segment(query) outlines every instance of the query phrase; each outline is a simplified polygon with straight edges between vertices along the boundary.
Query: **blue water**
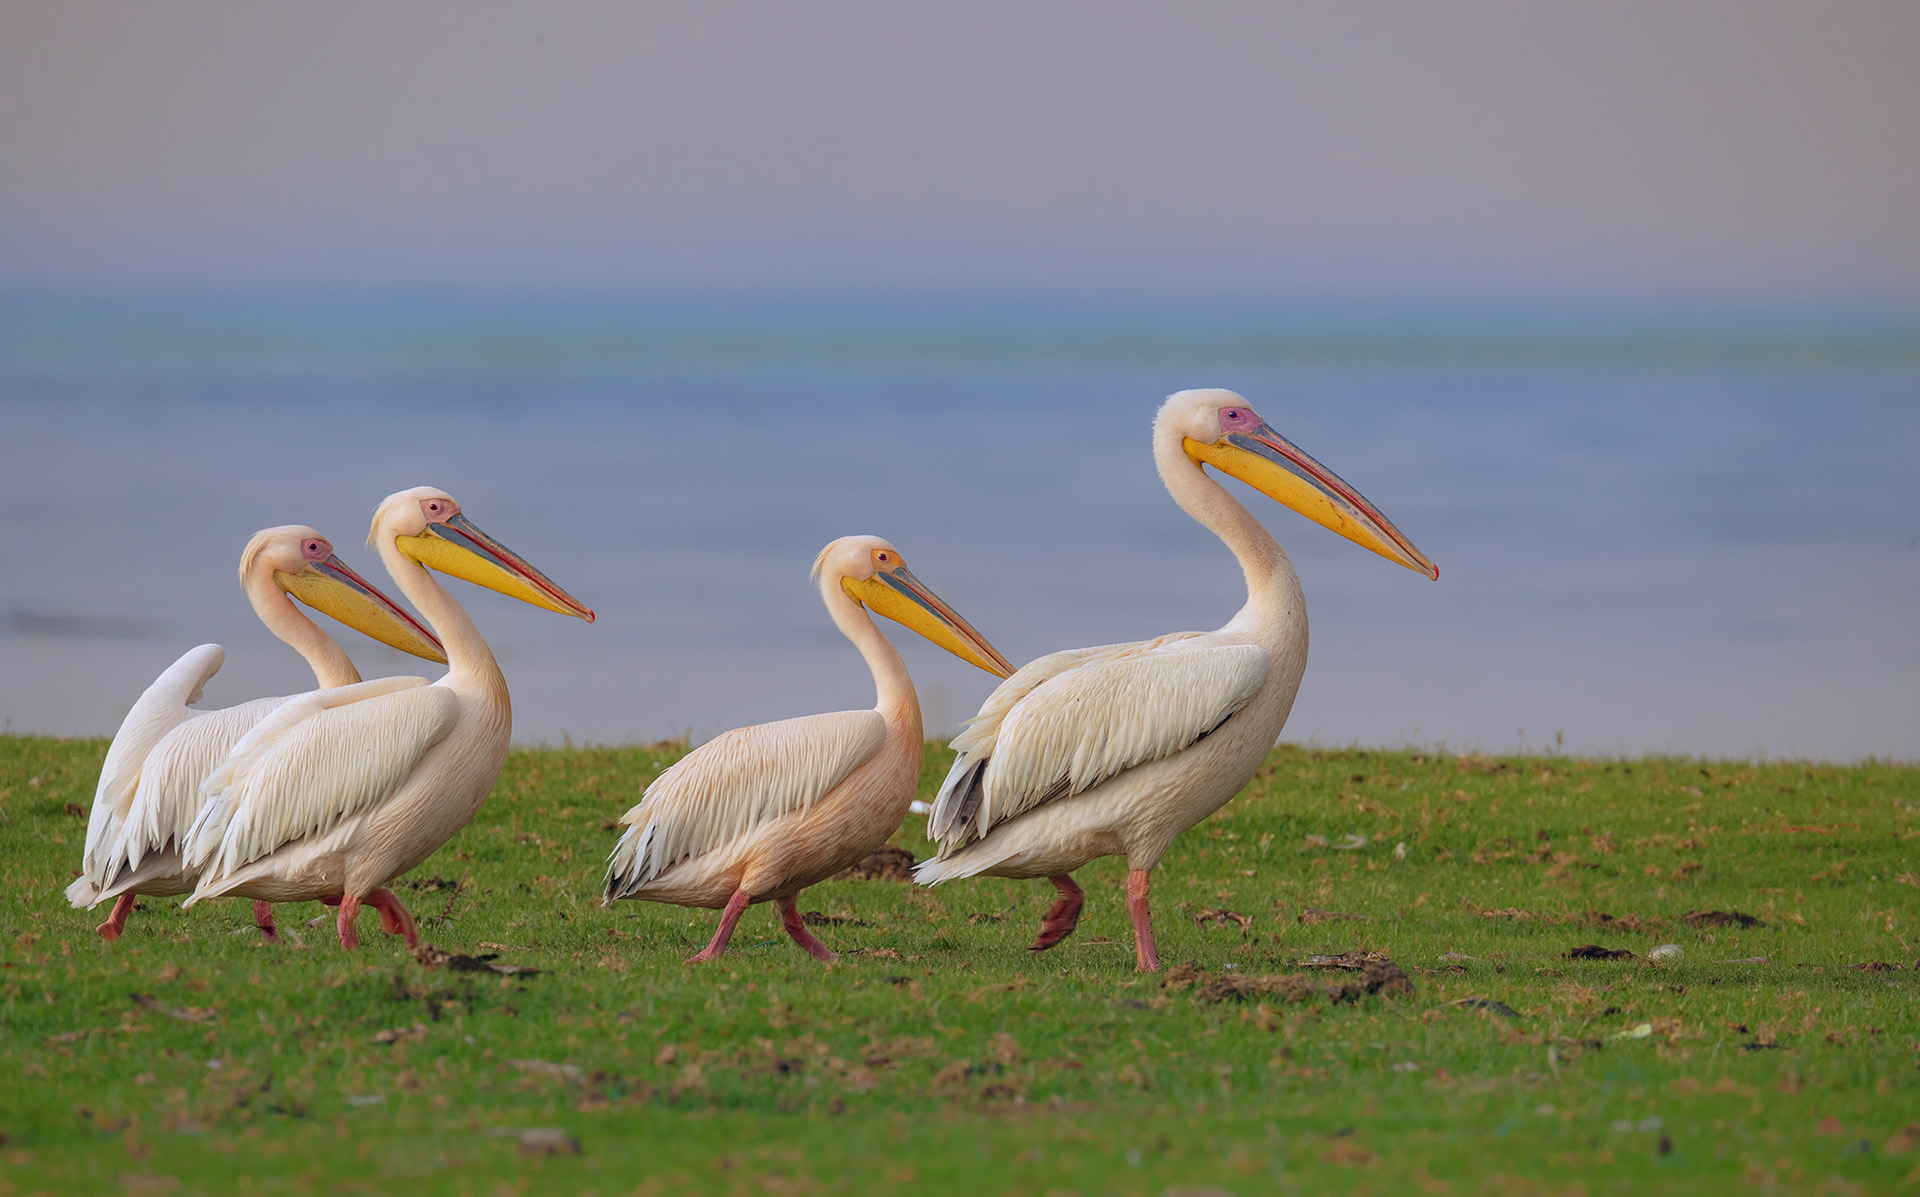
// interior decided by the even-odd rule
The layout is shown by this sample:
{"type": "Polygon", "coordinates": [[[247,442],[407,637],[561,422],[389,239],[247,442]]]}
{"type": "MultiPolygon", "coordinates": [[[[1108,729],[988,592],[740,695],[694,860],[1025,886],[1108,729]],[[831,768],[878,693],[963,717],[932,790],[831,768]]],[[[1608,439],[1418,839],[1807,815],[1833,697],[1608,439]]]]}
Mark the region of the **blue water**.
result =
{"type": "MultiPolygon", "coordinates": [[[[1313,653],[1287,737],[1315,742],[1829,757],[1920,757],[1920,362],[1906,343],[1710,337],[1701,343],[1573,332],[1266,335],[1252,322],[1216,335],[1205,323],[1002,325],[716,317],[696,326],[635,317],[466,320],[377,311],[348,320],[161,318],[138,307],[105,315],[12,317],[0,345],[0,718],[15,731],[106,733],[149,680],[187,646],[213,639],[230,653],[207,698],[218,704],[307,686],[300,661],[256,625],[234,581],[238,550],[256,527],[298,521],[321,527],[353,565],[381,576],[363,541],[371,507],[394,489],[432,483],[600,614],[590,627],[455,582],[509,672],[520,740],[644,741],[873,701],[861,661],[826,620],[806,576],[816,550],[842,533],[877,532],[1015,662],[1055,649],[1219,625],[1242,599],[1232,558],[1166,499],[1148,458],[1147,427],[1161,396],[1186,386],[1225,385],[1377,503],[1443,570],[1434,584],[1240,489],[1297,561],[1313,619],[1313,653]]],[[[975,708],[993,680],[901,632],[932,728],[951,728],[975,708]]],[[[343,629],[339,634],[368,676],[421,666],[343,629]]]]}

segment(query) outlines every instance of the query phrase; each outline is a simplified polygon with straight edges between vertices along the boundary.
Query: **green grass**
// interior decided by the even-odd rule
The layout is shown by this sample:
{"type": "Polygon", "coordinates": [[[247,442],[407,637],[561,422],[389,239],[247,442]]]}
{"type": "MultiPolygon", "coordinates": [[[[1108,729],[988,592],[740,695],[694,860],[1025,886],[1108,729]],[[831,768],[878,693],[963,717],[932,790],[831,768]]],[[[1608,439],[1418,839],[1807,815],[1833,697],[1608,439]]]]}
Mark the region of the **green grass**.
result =
{"type": "MultiPolygon", "coordinates": [[[[1135,975],[1116,860],[1082,871],[1090,900],[1079,933],[1051,954],[1024,951],[1051,891],[1043,882],[963,881],[928,892],[886,882],[825,883],[802,906],[867,922],[818,929],[847,958],[823,968],[785,941],[767,907],[751,910],[720,965],[680,964],[711,933],[716,913],[595,899],[612,821],[676,752],[638,748],[517,751],[481,817],[400,887],[433,943],[545,970],[527,978],[421,968],[365,915],[362,950],[346,957],[312,903],[282,909],[304,947],[262,945],[242,901],[181,912],[177,899],[151,901],[112,945],[59,896],[77,861],[103,742],[0,737],[0,1076],[0,1193],[178,1191],[475,1193],[726,1193],[1626,1192],[1724,1189],[1730,1182],[1782,1191],[1891,1192],[1920,1186],[1920,1017],[1913,972],[1851,969],[1862,962],[1914,963],[1920,771],[1910,767],[1510,758],[1279,748],[1248,792],[1179,841],[1155,877],[1162,956],[1211,976],[1296,971],[1307,955],[1377,948],[1412,974],[1411,997],[1205,1004],[1194,984],[1135,975]],[[1638,951],[1678,943],[1685,956],[1667,965],[1568,959],[1586,943],[1638,951]],[[1695,908],[1751,911],[1764,927],[1700,929],[1680,920],[1695,908]],[[528,1155],[516,1130],[559,1127],[579,1154],[528,1155]],[[1251,915],[1250,926],[1194,920],[1207,908],[1251,915]],[[1465,997],[1503,1002],[1518,1018],[1454,1004],[1465,997]],[[1309,906],[1366,919],[1301,924],[1309,906]]],[[[917,817],[896,841],[924,855],[917,817]]],[[[947,757],[929,749],[927,791],[947,757]]]]}

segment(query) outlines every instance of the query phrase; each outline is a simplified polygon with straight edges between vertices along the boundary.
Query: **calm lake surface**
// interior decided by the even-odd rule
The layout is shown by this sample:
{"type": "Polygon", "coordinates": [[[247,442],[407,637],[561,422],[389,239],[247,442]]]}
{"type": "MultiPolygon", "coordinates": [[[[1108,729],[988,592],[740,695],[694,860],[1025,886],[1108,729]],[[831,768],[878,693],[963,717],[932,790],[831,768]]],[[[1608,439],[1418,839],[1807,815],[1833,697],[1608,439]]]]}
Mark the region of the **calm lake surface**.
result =
{"type": "MultiPolygon", "coordinates": [[[[868,319],[816,323],[752,313],[693,322],[638,316],[182,315],[11,306],[0,309],[0,714],[12,731],[105,734],[158,672],[192,644],[215,640],[230,654],[206,701],[217,705],[311,686],[303,664],[257,625],[235,582],[238,550],[259,526],[309,522],[376,583],[384,576],[363,541],[373,505],[414,484],[445,487],[471,517],[598,611],[592,627],[453,581],[509,673],[519,740],[643,741],[873,702],[865,667],[828,621],[806,576],[817,549],[839,534],[876,532],[1016,663],[1056,649],[1218,626],[1244,595],[1230,554],[1171,504],[1154,475],[1146,436],[1160,398],[1184,386],[1225,385],[1374,501],[1442,567],[1434,584],[1237,487],[1295,558],[1313,615],[1313,655],[1286,738],[1314,742],[1818,757],[1920,757],[1920,355],[1901,339],[1786,344],[1763,330],[1695,345],[1626,336],[1268,334],[1259,328],[868,319]]],[[[930,729],[954,729],[994,681],[888,623],[920,687],[930,729]]],[[[434,670],[338,628],[365,675],[434,670]]]]}

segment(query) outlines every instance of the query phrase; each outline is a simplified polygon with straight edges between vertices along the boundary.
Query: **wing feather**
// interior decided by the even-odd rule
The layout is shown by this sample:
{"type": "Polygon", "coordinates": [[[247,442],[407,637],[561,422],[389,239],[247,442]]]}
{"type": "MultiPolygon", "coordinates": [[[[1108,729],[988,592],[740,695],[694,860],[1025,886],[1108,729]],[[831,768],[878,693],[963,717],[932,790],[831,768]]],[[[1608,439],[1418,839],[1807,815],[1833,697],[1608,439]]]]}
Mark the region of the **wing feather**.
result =
{"type": "Polygon", "coordinates": [[[200,808],[199,787],[255,725],[290,700],[274,696],[199,715],[177,726],[154,747],[144,762],[125,819],[107,859],[107,885],[115,884],[121,871],[137,869],[145,856],[181,842],[200,808]]]}
{"type": "Polygon", "coordinates": [[[955,764],[939,790],[929,822],[929,837],[942,840],[954,826],[969,820],[981,797],[979,787],[985,760],[991,757],[1000,727],[1007,714],[1024,698],[1052,678],[1088,662],[1138,647],[1136,641],[1118,644],[1062,651],[1037,658],[1013,673],[990,694],[981,709],[949,744],[957,753],[955,764]]]}
{"type": "Polygon", "coordinates": [[[867,710],[814,715],[730,731],[701,746],[661,774],[620,821],[628,827],[610,857],[605,893],[609,901],[631,894],[678,863],[716,849],[777,818],[809,807],[880,750],[885,738],[885,721],[877,711],[867,710]]]}
{"type": "Polygon", "coordinates": [[[110,853],[117,842],[135,794],[142,765],[155,747],[173,730],[199,713],[188,708],[201,697],[206,682],[217,674],[224,661],[224,649],[218,644],[203,644],[188,651],[162,672],[133,704],[111,742],[102,767],[90,815],[82,866],[83,875],[103,886],[109,872],[110,853]]]}
{"type": "Polygon", "coordinates": [[[1248,644],[1192,645],[1193,632],[1145,642],[1088,651],[1039,677],[1009,702],[998,701],[1026,670],[1005,682],[955,744],[960,753],[939,798],[930,826],[945,856],[984,836],[994,826],[1043,804],[1086,791],[1135,766],[1174,754],[1198,741],[1241,709],[1265,683],[1269,663],[1264,649],[1248,644]]]}
{"type": "Polygon", "coordinates": [[[395,688],[418,680],[400,677],[304,694],[290,700],[250,731],[201,786],[201,809],[188,834],[184,853],[188,867],[204,869],[190,904],[213,891],[221,878],[293,841],[328,830],[350,816],[378,805],[401,787],[428,751],[451,731],[459,715],[459,698],[444,686],[418,685],[395,688]]]}

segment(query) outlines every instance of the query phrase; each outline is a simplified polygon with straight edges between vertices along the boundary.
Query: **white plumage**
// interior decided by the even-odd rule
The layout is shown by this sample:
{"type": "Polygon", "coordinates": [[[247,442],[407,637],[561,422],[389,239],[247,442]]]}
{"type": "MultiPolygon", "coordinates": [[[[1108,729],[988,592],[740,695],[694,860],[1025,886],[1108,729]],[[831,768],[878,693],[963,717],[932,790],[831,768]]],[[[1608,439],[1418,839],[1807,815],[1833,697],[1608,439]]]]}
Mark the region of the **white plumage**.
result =
{"type": "MultiPolygon", "coordinates": [[[[201,784],[253,727],[292,700],[282,697],[259,699],[192,718],[168,733],[148,756],[109,861],[111,867],[139,872],[144,861],[157,853],[175,854],[199,812],[201,784]]],[[[111,896],[127,884],[126,878],[116,877],[102,896],[111,896]]],[[[414,684],[424,684],[424,679],[406,679],[414,684]]]]}
{"type": "Polygon", "coordinates": [[[806,810],[880,750],[886,738],[886,719],[875,709],[810,715],[726,732],[686,756],[650,783],[640,802],[619,820],[627,828],[611,856],[606,891],[608,901],[630,896],[674,866],[706,854],[782,817],[806,810]]]}
{"type": "Polygon", "coordinates": [[[958,757],[933,807],[929,827],[939,854],[916,868],[915,879],[927,885],[969,876],[1048,877],[1059,893],[1031,949],[1051,949],[1073,931],[1085,897],[1070,872],[1101,856],[1125,855],[1129,870],[1127,890],[1139,969],[1159,968],[1148,906],[1149,875],[1175,837],[1229,801],[1255,773],[1285,723],[1305,667],[1308,633],[1304,599],[1290,559],[1257,520],[1201,467],[1211,464],[1399,564],[1437,576],[1437,570],[1370,504],[1343,481],[1275,433],[1232,391],[1202,390],[1171,395],[1156,417],[1153,440],[1156,467],[1174,500],[1232,550],[1247,581],[1247,601],[1226,625],[1212,633],[1181,633],[1141,642],[1058,653],[1037,660],[1007,678],[953,744],[958,757]]]}
{"type": "Polygon", "coordinates": [[[432,686],[399,687],[389,683],[415,679],[387,679],[296,696],[259,722],[208,775],[199,790],[199,813],[185,840],[185,863],[200,875],[188,905],[223,892],[223,884],[240,868],[293,841],[325,834],[346,819],[391,798],[431,748],[445,738],[459,715],[459,701],[449,689],[432,686]]]}
{"type": "Polygon", "coordinates": [[[863,656],[876,682],[875,708],[809,716],[732,730],[695,750],[658,777],[621,821],[627,828],[609,858],[604,900],[635,899],[723,910],[713,937],[689,962],[711,961],[723,954],[739,920],[751,903],[772,901],[790,938],[819,960],[832,960],[834,954],[807,929],[797,906],[798,894],[879,849],[904,818],[920,775],[924,743],[918,698],[900,655],[869,614],[883,614],[1001,678],[1013,673],[1010,663],[906,568],[895,546],[874,536],[853,536],[829,543],[815,561],[814,577],[831,619],[863,656]]]}
{"type": "Polygon", "coordinates": [[[338,905],[337,930],[343,949],[358,946],[355,919],[362,903],[376,907],[387,930],[418,946],[412,915],[385,883],[419,864],[469,820],[489,793],[505,760],[511,729],[511,705],[503,675],[470,617],[435,579],[422,562],[545,608],[591,621],[593,613],[470,522],[445,492],[425,487],[390,495],[375,512],[370,539],[397,585],[434,628],[445,647],[449,672],[433,684],[397,689],[390,680],[315,692],[291,700],[249,732],[204,783],[201,810],[186,838],[186,862],[200,872],[187,905],[231,893],[261,902],[315,900],[338,905]]]}
{"type": "Polygon", "coordinates": [[[1000,687],[954,744],[959,755],[935,803],[932,834],[956,849],[982,837],[995,826],[1047,802],[1080,794],[1131,768],[1186,749],[1245,706],[1264,684],[1268,673],[1268,655],[1258,644],[1220,643],[1200,633],[1179,633],[1150,641],[1056,654],[1029,664],[1000,687]],[[1038,681],[1023,679],[1031,669],[1038,681]]]}
{"type": "MultiPolygon", "coordinates": [[[[191,709],[225,661],[220,645],[206,644],[186,652],[151,684],[130,710],[109,749],[97,787],[80,876],[65,892],[75,907],[115,900],[114,912],[98,931],[108,939],[118,937],[137,894],[161,896],[188,892],[194,886],[179,849],[199,810],[199,785],[256,724],[290,700],[282,697],[265,698],[210,712],[191,709]]],[[[293,604],[290,594],[393,646],[440,661],[437,643],[408,616],[339,561],[325,537],[305,525],[286,525],[256,532],[243,551],[238,575],[251,605],[266,627],[305,658],[319,687],[337,687],[360,683],[359,675],[339,645],[293,604]]],[[[274,934],[269,905],[259,903],[255,920],[270,939],[274,934]]],[[[388,679],[385,689],[425,686],[424,677],[388,679]]]]}
{"type": "Polygon", "coordinates": [[[218,644],[204,644],[188,651],[160,674],[131,707],[109,747],[96,788],[82,860],[82,875],[67,889],[67,897],[77,906],[92,906],[102,899],[102,891],[124,867],[116,851],[122,843],[123,830],[134,803],[144,764],[155,749],[174,729],[204,713],[189,709],[201,699],[205,684],[224,664],[225,650],[218,644]]]}

